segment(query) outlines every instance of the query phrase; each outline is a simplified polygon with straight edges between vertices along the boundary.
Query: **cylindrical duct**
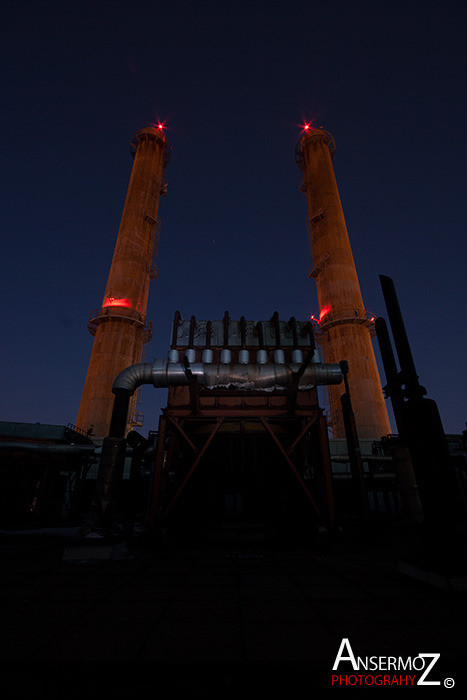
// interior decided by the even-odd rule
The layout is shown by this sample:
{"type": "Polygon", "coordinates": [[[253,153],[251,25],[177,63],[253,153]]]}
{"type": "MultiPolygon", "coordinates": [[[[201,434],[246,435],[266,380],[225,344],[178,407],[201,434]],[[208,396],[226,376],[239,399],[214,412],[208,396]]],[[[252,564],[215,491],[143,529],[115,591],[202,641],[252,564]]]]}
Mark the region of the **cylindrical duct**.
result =
{"type": "Polygon", "coordinates": [[[202,362],[208,364],[213,362],[213,352],[211,349],[207,348],[203,350],[202,357],[202,362]]]}
{"type": "Polygon", "coordinates": [[[169,362],[174,363],[178,363],[179,361],[179,351],[175,349],[170,349],[168,354],[169,362]]]}
{"type": "Polygon", "coordinates": [[[223,364],[229,364],[231,361],[231,353],[230,349],[222,349],[220,353],[220,362],[223,364]]]}
{"type": "Polygon", "coordinates": [[[249,351],[243,349],[239,351],[238,359],[238,363],[241,364],[248,364],[249,362],[249,351]]]}

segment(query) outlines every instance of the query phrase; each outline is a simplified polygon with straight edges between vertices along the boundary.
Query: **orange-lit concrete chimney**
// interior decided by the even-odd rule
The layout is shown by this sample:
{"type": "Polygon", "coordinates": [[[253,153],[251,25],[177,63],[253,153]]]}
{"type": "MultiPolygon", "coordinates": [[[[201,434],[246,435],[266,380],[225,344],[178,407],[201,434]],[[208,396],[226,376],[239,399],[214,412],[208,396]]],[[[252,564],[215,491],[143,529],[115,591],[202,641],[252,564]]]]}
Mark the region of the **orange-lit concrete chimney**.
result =
{"type": "MultiPolygon", "coordinates": [[[[322,129],[307,126],[296,150],[296,159],[303,173],[300,190],[306,193],[309,219],[310,240],[314,266],[309,275],[316,280],[319,308],[319,339],[323,348],[325,363],[333,363],[347,359],[349,366],[348,382],[359,438],[375,438],[389,434],[391,430],[371,339],[374,319],[365,311],[337,185],[331,160],[335,151],[334,138],[322,129]]],[[[329,386],[331,428],[334,439],[345,437],[340,399],[343,389],[339,386],[329,386]]]]}
{"type": "MultiPolygon", "coordinates": [[[[101,308],[91,314],[87,328],[95,337],[77,419],[77,426],[87,431],[91,429],[93,436],[101,437],[108,435],[114,399],[111,389],[114,379],[124,368],[141,361],[143,346],[152,337],[152,325],[146,318],[147,305],[150,279],[157,276],[157,266],[152,262],[158,229],[158,208],[160,195],[165,194],[166,184],[163,178],[170,151],[161,125],[140,129],[132,140],[130,148],[134,161],[110,271],[101,308]]],[[[135,418],[135,404],[130,407],[128,429],[138,424],[135,418]]]]}

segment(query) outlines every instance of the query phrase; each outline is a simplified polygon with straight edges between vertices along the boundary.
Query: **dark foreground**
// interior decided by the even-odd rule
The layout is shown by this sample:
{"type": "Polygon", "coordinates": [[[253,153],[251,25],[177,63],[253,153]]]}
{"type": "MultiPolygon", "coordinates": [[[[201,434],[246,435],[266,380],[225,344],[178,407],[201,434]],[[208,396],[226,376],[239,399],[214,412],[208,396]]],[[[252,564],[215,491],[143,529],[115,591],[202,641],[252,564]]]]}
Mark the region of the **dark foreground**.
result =
{"type": "Polygon", "coordinates": [[[188,697],[260,697],[277,689],[283,697],[299,698],[310,689],[332,689],[332,674],[372,676],[362,683],[372,683],[376,676],[422,675],[420,671],[354,671],[348,662],[342,662],[337,672],[332,669],[342,638],[348,638],[355,656],[414,657],[421,653],[441,654],[428,679],[440,682],[444,691],[444,678],[453,678],[457,689],[466,689],[466,662],[467,594],[441,589],[397,573],[397,561],[402,547],[383,533],[372,541],[344,541],[312,549],[225,548],[163,551],[143,540],[129,556],[123,549],[114,560],[83,559],[64,560],[67,539],[57,535],[0,535],[1,570],[0,603],[2,686],[11,688],[9,697],[28,697],[52,692],[65,699],[90,697],[167,698],[182,692],[188,697]]]}

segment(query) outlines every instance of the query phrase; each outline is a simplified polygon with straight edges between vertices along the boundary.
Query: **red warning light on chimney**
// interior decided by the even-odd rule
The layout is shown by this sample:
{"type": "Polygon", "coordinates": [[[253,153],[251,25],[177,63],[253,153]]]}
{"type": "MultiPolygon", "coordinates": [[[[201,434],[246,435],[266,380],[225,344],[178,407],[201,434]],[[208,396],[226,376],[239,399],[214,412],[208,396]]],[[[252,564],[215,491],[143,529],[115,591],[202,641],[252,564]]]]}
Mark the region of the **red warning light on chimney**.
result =
{"type": "Polygon", "coordinates": [[[116,307],[131,308],[132,304],[131,303],[131,299],[124,298],[122,299],[116,299],[112,297],[109,297],[104,300],[103,308],[108,307],[116,307]]]}
{"type": "Polygon", "coordinates": [[[326,316],[331,310],[331,306],[329,305],[324,305],[321,310],[319,316],[319,321],[321,322],[325,315],[326,316]]]}

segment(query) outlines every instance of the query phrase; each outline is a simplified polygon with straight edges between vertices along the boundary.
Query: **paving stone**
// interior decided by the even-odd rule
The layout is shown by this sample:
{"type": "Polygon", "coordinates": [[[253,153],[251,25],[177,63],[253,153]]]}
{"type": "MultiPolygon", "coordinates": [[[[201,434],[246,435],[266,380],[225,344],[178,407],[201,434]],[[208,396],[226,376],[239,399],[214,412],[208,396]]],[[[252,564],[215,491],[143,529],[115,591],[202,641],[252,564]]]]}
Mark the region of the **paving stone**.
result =
{"type": "Polygon", "coordinates": [[[241,585],[250,586],[269,586],[273,585],[278,586],[287,586],[291,585],[292,581],[289,577],[283,574],[249,574],[251,573],[245,574],[242,573],[238,575],[238,579],[241,585]]]}
{"type": "Polygon", "coordinates": [[[78,662],[99,660],[100,662],[111,661],[118,661],[125,662],[135,658],[142,643],[145,630],[139,625],[76,625],[60,633],[54,640],[43,645],[33,656],[37,660],[73,661],[78,666],[78,662]]]}
{"type": "Polygon", "coordinates": [[[0,622],[3,658],[20,661],[36,659],[46,668],[64,668],[77,662],[90,666],[98,659],[127,669],[141,657],[149,670],[146,694],[154,690],[154,667],[174,664],[173,669],[192,669],[187,675],[187,693],[194,685],[197,668],[219,668],[230,665],[233,679],[246,666],[264,669],[264,678],[271,678],[274,670],[282,667],[287,681],[299,666],[312,683],[316,673],[310,675],[310,669],[324,669],[326,679],[342,638],[347,636],[360,654],[415,654],[421,651],[441,653],[445,671],[461,680],[467,650],[464,631],[467,620],[466,596],[442,591],[405,576],[395,575],[389,554],[370,547],[350,547],[326,557],[309,552],[259,551],[175,551],[168,557],[149,552],[136,561],[71,562],[60,561],[60,546],[52,543],[37,548],[32,541],[17,551],[13,546],[2,561],[4,578],[0,588],[0,622]]]}
{"type": "Polygon", "coordinates": [[[300,587],[306,598],[311,601],[326,600],[368,600],[372,598],[371,594],[367,590],[349,585],[344,585],[325,584],[321,585],[304,585],[300,587]]]}
{"type": "Polygon", "coordinates": [[[24,602],[20,600],[0,600],[0,619],[3,624],[3,622],[5,617],[9,615],[14,611],[24,606],[24,602]]]}
{"type": "Polygon", "coordinates": [[[262,623],[287,624],[318,624],[322,621],[313,609],[306,601],[294,600],[242,600],[242,614],[245,625],[262,623]]]}
{"type": "Polygon", "coordinates": [[[177,588],[170,584],[157,584],[153,582],[148,582],[142,583],[134,581],[117,588],[110,593],[108,597],[111,599],[152,601],[153,600],[168,600],[172,598],[177,588]]]}
{"type": "Polygon", "coordinates": [[[214,624],[197,624],[193,626],[164,622],[158,624],[152,631],[144,646],[139,657],[142,661],[153,660],[158,662],[173,663],[188,662],[193,663],[202,662],[217,663],[224,662],[243,661],[243,650],[240,626],[234,623],[214,624]]]}
{"type": "Polygon", "coordinates": [[[296,583],[302,585],[322,585],[345,586],[349,586],[349,581],[339,575],[327,574],[296,574],[293,578],[296,583]]]}
{"type": "Polygon", "coordinates": [[[35,580],[29,580],[26,582],[21,582],[2,587],[0,590],[0,601],[6,601],[11,600],[24,601],[34,599],[47,594],[52,590],[60,588],[62,582],[58,581],[54,584],[48,581],[39,582],[35,580]]]}
{"type": "Polygon", "coordinates": [[[324,621],[331,624],[335,623],[360,624],[370,623],[375,624],[380,624],[389,623],[394,620],[394,614],[378,602],[365,600],[358,600],[354,599],[349,601],[341,600],[320,600],[313,603],[313,607],[324,621]]]}
{"type": "Polygon", "coordinates": [[[62,622],[62,624],[48,625],[34,623],[22,625],[15,624],[9,625],[4,624],[0,625],[0,657],[3,661],[11,659],[27,659],[45,644],[58,637],[63,631],[66,626],[66,622],[62,622]]]}
{"type": "Polygon", "coordinates": [[[194,601],[213,600],[236,600],[238,597],[238,589],[236,585],[228,585],[224,584],[220,585],[200,585],[202,584],[192,585],[184,582],[176,592],[174,596],[174,600],[189,600],[194,601]]]}
{"type": "Polygon", "coordinates": [[[100,583],[93,580],[87,580],[82,582],[78,581],[63,585],[51,591],[44,597],[48,600],[63,601],[71,601],[88,600],[97,601],[106,599],[121,585],[117,582],[113,583],[100,583]]]}
{"type": "Polygon", "coordinates": [[[242,599],[247,600],[304,600],[305,596],[302,590],[291,583],[287,585],[240,585],[240,595],[242,599]]]}
{"type": "Polygon", "coordinates": [[[179,600],[171,602],[164,616],[164,622],[170,623],[187,624],[226,622],[236,622],[240,624],[241,619],[240,604],[237,597],[229,599],[220,599],[189,601],[179,600]]]}
{"type": "Polygon", "coordinates": [[[235,581],[233,573],[212,574],[210,573],[198,573],[196,572],[188,574],[184,580],[184,586],[201,586],[206,585],[210,586],[215,585],[234,585],[235,581]]]}
{"type": "Polygon", "coordinates": [[[51,625],[66,626],[73,624],[97,603],[91,600],[74,600],[72,606],[68,600],[54,600],[42,599],[34,599],[12,610],[9,615],[3,618],[3,623],[9,625],[42,625],[47,626],[51,625]]]}
{"type": "Polygon", "coordinates": [[[406,582],[402,580],[397,580],[393,582],[375,585],[370,582],[366,584],[361,585],[360,589],[366,591],[370,595],[381,600],[401,599],[410,600],[442,600],[446,599],[445,593],[434,589],[430,587],[426,588],[422,585],[411,585],[413,582],[406,582]]]}
{"type": "Polygon", "coordinates": [[[435,625],[444,624],[448,627],[453,627],[462,625],[465,628],[467,624],[467,611],[458,608],[445,601],[431,600],[428,607],[425,600],[414,600],[399,599],[395,600],[386,600],[385,604],[389,610],[393,612],[395,616],[408,623],[427,623],[435,625]]]}
{"type": "Polygon", "coordinates": [[[76,624],[91,626],[98,625],[141,625],[142,628],[150,627],[156,624],[159,619],[167,609],[167,601],[162,600],[150,601],[132,600],[110,599],[99,602],[79,617],[76,624]]]}
{"type": "Polygon", "coordinates": [[[245,655],[248,660],[264,660],[268,661],[279,660],[288,662],[292,661],[296,664],[314,665],[328,662],[331,669],[333,658],[328,649],[338,649],[338,640],[324,625],[298,624],[245,624],[244,631],[245,655]]]}

